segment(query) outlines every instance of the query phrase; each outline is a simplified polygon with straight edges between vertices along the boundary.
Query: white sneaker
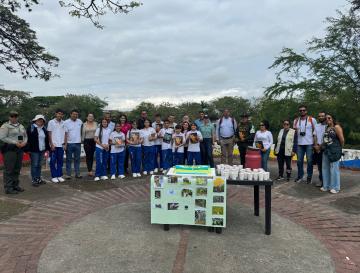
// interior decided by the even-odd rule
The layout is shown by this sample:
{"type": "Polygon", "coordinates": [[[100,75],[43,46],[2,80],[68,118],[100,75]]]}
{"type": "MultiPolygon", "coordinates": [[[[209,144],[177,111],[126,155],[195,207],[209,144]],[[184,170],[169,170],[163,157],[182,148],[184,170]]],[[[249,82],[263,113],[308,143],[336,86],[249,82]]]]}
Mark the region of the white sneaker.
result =
{"type": "Polygon", "coordinates": [[[108,180],[108,177],[106,176],[101,176],[101,180],[108,180]]]}
{"type": "Polygon", "coordinates": [[[155,173],[152,171],[151,170],[149,174],[152,175],[155,173]]]}
{"type": "Polygon", "coordinates": [[[94,180],[95,181],[99,181],[101,179],[99,177],[95,177],[94,180]]]}
{"type": "Polygon", "coordinates": [[[137,174],[135,173],[133,173],[133,177],[136,178],[137,176],[137,174]]]}
{"type": "Polygon", "coordinates": [[[323,186],[322,188],[321,186],[320,191],[326,192],[327,191],[323,186]]]}
{"type": "Polygon", "coordinates": [[[156,174],[158,172],[158,168],[155,168],[154,171],[156,174]]]}
{"type": "Polygon", "coordinates": [[[58,178],[54,177],[56,178],[52,178],[51,181],[51,182],[55,183],[59,183],[59,182],[58,178]]]}
{"type": "Polygon", "coordinates": [[[144,171],[143,174],[146,175],[147,175],[147,171],[144,171]]]}
{"type": "Polygon", "coordinates": [[[335,194],[339,192],[334,189],[332,189],[331,188],[330,193],[335,194]]]}
{"type": "Polygon", "coordinates": [[[116,178],[115,174],[114,176],[113,174],[111,177],[111,180],[115,180],[116,178]]]}
{"type": "Polygon", "coordinates": [[[119,175],[118,177],[121,179],[125,178],[125,175],[119,175]]]}
{"type": "Polygon", "coordinates": [[[137,173],[137,177],[141,177],[141,174],[139,173],[137,173]]]}
{"type": "Polygon", "coordinates": [[[60,181],[58,182],[65,182],[65,179],[61,177],[56,178],[60,181]]]}

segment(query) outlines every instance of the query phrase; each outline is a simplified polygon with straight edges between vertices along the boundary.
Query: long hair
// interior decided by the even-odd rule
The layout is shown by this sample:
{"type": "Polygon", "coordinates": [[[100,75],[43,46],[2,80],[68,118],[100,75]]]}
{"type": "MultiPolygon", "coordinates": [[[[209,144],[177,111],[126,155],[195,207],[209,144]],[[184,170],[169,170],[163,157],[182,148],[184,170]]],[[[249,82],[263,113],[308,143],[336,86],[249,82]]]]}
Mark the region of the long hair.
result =
{"type": "Polygon", "coordinates": [[[119,118],[119,122],[121,125],[121,123],[120,119],[123,117],[125,117],[125,124],[128,123],[128,119],[126,114],[121,114],[119,118]]]}
{"type": "Polygon", "coordinates": [[[99,139],[101,143],[102,141],[102,132],[103,134],[102,130],[103,132],[103,127],[102,122],[104,121],[108,122],[107,121],[104,117],[102,120],[101,118],[99,129],[99,139]]]}

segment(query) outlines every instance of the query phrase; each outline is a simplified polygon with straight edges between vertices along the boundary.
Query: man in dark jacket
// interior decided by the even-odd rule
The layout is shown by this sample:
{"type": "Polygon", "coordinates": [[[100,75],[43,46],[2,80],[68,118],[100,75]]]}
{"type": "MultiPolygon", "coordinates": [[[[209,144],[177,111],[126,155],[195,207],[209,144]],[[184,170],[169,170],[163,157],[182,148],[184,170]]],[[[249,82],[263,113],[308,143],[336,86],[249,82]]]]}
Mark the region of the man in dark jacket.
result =
{"type": "Polygon", "coordinates": [[[240,122],[236,131],[236,137],[238,148],[240,153],[240,157],[241,165],[245,166],[245,160],[247,148],[248,146],[252,146],[254,139],[255,131],[253,127],[253,126],[249,120],[249,115],[245,113],[241,115],[241,119],[240,122]]]}

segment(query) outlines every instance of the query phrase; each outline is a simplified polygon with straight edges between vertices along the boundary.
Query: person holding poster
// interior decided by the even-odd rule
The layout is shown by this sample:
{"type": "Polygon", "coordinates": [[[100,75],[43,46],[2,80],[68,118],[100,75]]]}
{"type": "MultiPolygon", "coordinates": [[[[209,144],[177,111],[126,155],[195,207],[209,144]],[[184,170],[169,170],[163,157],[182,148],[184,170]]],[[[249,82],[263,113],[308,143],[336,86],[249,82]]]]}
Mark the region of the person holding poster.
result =
{"type": "Polygon", "coordinates": [[[111,178],[113,181],[116,177],[116,172],[118,172],[118,177],[122,179],[125,178],[124,172],[125,158],[125,146],[126,138],[123,132],[121,132],[121,124],[117,123],[115,127],[115,131],[111,132],[109,142],[111,146],[110,157],[110,168],[111,178]]]}
{"type": "Polygon", "coordinates": [[[159,136],[162,140],[162,154],[163,164],[162,162],[163,169],[163,173],[166,173],[173,165],[172,143],[172,137],[174,130],[171,128],[169,128],[170,123],[169,120],[165,120],[164,122],[164,126],[165,127],[160,130],[159,136]]]}
{"type": "Polygon", "coordinates": [[[162,151],[161,153],[162,140],[159,136],[160,131],[163,127],[163,122],[161,119],[161,115],[157,113],[156,115],[155,113],[155,120],[152,124],[152,127],[155,129],[157,138],[156,138],[154,142],[155,152],[154,157],[155,155],[154,168],[154,172],[162,171],[162,151]],[[159,162],[160,159],[160,164],[159,162]]]}
{"type": "Polygon", "coordinates": [[[155,157],[155,144],[154,142],[157,138],[155,129],[151,127],[150,128],[151,123],[149,119],[145,119],[144,122],[144,127],[141,131],[141,135],[143,139],[143,144],[142,148],[143,152],[143,174],[145,175],[149,174],[153,174],[155,162],[154,163],[155,157]]]}
{"type": "Polygon", "coordinates": [[[201,163],[200,143],[203,139],[201,132],[197,130],[197,126],[194,122],[192,125],[191,123],[191,130],[187,133],[186,137],[186,141],[188,142],[188,155],[187,161],[188,165],[193,165],[195,160],[195,165],[200,165],[201,163]]]}
{"type": "Polygon", "coordinates": [[[129,151],[131,162],[131,166],[133,177],[141,177],[140,171],[141,171],[142,152],[141,145],[143,141],[142,137],[141,136],[141,132],[137,127],[137,122],[133,120],[132,125],[132,129],[128,131],[126,140],[129,145],[129,151]]]}
{"type": "Polygon", "coordinates": [[[173,135],[173,160],[173,164],[176,165],[180,165],[184,164],[184,151],[185,139],[185,135],[181,132],[182,128],[182,126],[178,124],[178,125],[175,126],[175,132],[173,135]]]}

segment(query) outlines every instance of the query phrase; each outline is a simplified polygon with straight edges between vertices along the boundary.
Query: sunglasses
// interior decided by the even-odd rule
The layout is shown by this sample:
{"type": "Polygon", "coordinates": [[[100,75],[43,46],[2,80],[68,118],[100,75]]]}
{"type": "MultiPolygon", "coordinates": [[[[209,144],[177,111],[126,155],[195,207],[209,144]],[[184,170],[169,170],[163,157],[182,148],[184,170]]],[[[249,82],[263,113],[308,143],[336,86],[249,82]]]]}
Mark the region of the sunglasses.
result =
{"type": "Polygon", "coordinates": [[[299,109],[299,112],[306,112],[306,109],[299,109]]]}

